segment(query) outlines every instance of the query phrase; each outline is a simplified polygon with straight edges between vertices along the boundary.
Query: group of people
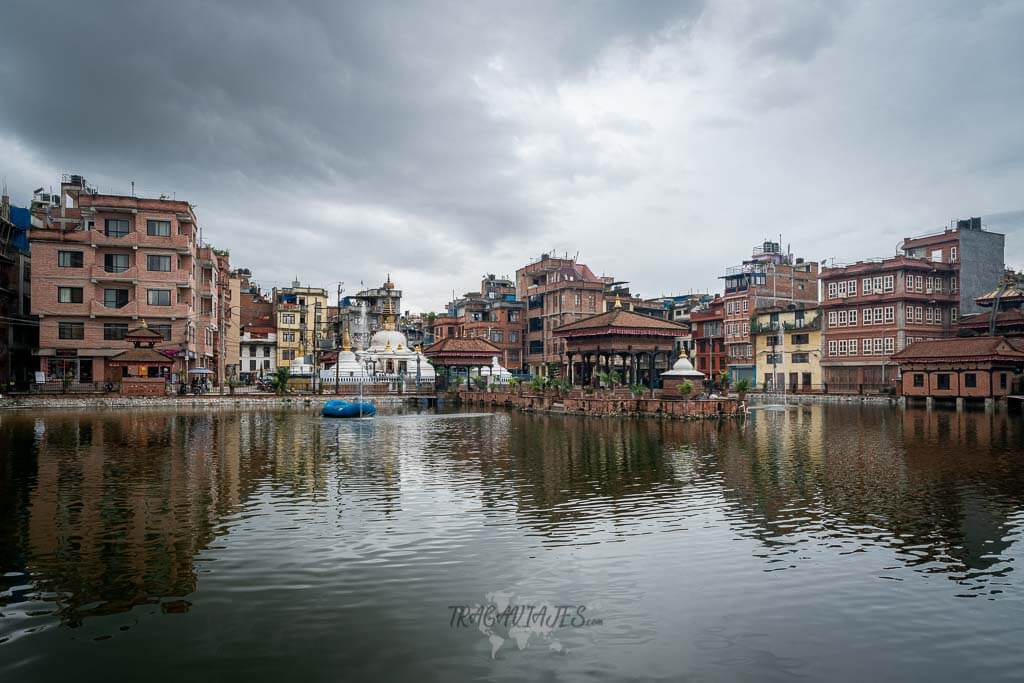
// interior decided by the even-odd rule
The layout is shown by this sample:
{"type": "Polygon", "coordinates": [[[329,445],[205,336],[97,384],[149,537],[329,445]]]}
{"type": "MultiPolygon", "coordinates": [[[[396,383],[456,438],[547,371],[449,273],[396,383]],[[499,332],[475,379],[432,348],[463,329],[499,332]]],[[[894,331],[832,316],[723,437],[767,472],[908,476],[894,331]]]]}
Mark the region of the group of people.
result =
{"type": "Polygon", "coordinates": [[[209,392],[211,387],[207,379],[200,379],[194,376],[187,386],[183,377],[179,380],[178,395],[186,395],[189,393],[196,395],[209,392]]]}

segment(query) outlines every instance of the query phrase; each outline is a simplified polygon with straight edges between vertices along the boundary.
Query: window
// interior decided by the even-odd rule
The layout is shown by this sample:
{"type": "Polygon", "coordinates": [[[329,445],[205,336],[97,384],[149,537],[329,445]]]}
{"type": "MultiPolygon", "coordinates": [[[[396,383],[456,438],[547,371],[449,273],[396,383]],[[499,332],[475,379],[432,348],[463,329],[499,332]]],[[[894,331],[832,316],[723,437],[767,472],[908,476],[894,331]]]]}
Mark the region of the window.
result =
{"type": "Polygon", "coordinates": [[[519,340],[519,335],[517,331],[510,331],[509,336],[509,341],[512,342],[518,342],[519,340]]]}
{"type": "Polygon", "coordinates": [[[1002,389],[1006,389],[1007,387],[1007,376],[1005,372],[1001,373],[1000,374],[1000,388],[1002,389]]]}
{"type": "Polygon", "coordinates": [[[172,329],[170,324],[150,324],[148,328],[154,331],[160,333],[165,341],[169,341],[171,338],[171,329],[172,329]]]}
{"type": "Polygon", "coordinates": [[[847,281],[840,281],[837,285],[838,297],[845,297],[847,292],[847,281]]]}
{"type": "Polygon", "coordinates": [[[837,284],[834,282],[828,282],[828,298],[831,299],[835,298],[837,294],[837,284]]]}
{"type": "Polygon", "coordinates": [[[894,337],[886,337],[884,340],[884,349],[886,354],[890,354],[894,353],[895,341],[894,337]]]}
{"type": "Polygon", "coordinates": [[[950,262],[956,262],[958,259],[958,247],[953,245],[950,249],[950,262]]]}
{"type": "Polygon", "coordinates": [[[171,228],[170,221],[164,220],[155,220],[151,219],[147,221],[147,235],[152,236],[156,236],[169,237],[171,234],[171,228]]]}
{"type": "Polygon", "coordinates": [[[742,308],[743,312],[748,312],[749,308],[749,301],[745,298],[742,302],[742,308]]]}
{"type": "Polygon", "coordinates": [[[842,327],[847,325],[847,310],[840,310],[837,315],[838,321],[838,326],[842,327]]]}
{"type": "Polygon", "coordinates": [[[837,356],[837,342],[834,340],[830,340],[828,343],[828,350],[829,356],[837,356]]]}
{"type": "Polygon", "coordinates": [[[105,323],[103,331],[103,340],[123,340],[128,330],[128,325],[125,323],[105,323]]]}
{"type": "Polygon", "coordinates": [[[809,343],[809,334],[793,334],[791,340],[793,345],[801,345],[809,343]]]}
{"type": "Polygon", "coordinates": [[[856,296],[857,292],[857,281],[853,279],[848,281],[847,290],[849,296],[856,296]]]}
{"type": "Polygon", "coordinates": [[[283,332],[283,341],[288,342],[295,342],[295,332],[283,332]]]}
{"type": "Polygon", "coordinates": [[[928,306],[925,310],[925,321],[928,325],[933,323],[933,308],[928,306]]]}
{"type": "Polygon", "coordinates": [[[104,271],[110,273],[121,273],[127,271],[129,267],[129,254],[104,254],[104,271]]]}
{"type": "Polygon", "coordinates": [[[798,352],[791,355],[792,363],[797,364],[805,364],[809,362],[809,354],[805,352],[798,352]]]}
{"type": "Polygon", "coordinates": [[[249,361],[249,370],[252,371],[256,371],[257,367],[257,360],[253,359],[249,361]]]}
{"type": "Polygon", "coordinates": [[[885,275],[883,278],[883,292],[892,292],[894,289],[894,275],[885,275]]]}
{"type": "Polygon", "coordinates": [[[295,356],[295,350],[291,349],[282,350],[282,361],[289,361],[294,360],[295,356]]]}
{"type": "Polygon", "coordinates": [[[951,322],[956,323],[958,319],[958,307],[952,307],[950,310],[951,322]]]}
{"type": "Polygon", "coordinates": [[[777,365],[783,363],[782,354],[776,353],[767,354],[766,363],[770,365],[777,365]]]}
{"type": "Polygon", "coordinates": [[[147,255],[147,271],[166,272],[171,272],[171,257],[168,255],[147,255]]]}
{"type": "Polygon", "coordinates": [[[862,341],[862,355],[872,355],[872,340],[868,338],[864,338],[862,341]]]}
{"type": "Polygon", "coordinates": [[[108,308],[121,308],[127,305],[129,300],[129,292],[125,289],[104,289],[104,306],[108,308]]]}
{"type": "Polygon", "coordinates": [[[875,338],[873,341],[874,353],[880,355],[883,353],[883,342],[882,338],[875,338]]]}
{"type": "Polygon", "coordinates": [[[964,386],[968,388],[977,388],[977,377],[975,373],[964,373],[964,386]]]}
{"type": "Polygon", "coordinates": [[[950,390],[950,375],[947,373],[941,373],[936,376],[937,382],[937,389],[942,390],[950,390]]]}
{"type": "Polygon", "coordinates": [[[264,360],[263,363],[263,369],[268,370],[270,369],[270,361],[268,360],[264,360]]]}
{"type": "Polygon", "coordinates": [[[862,279],[862,295],[868,295],[872,293],[872,278],[868,277],[862,279]]]}
{"type": "Polygon", "coordinates": [[[858,318],[858,309],[853,309],[849,311],[848,318],[848,324],[851,326],[856,326],[858,318]]]}
{"type": "Polygon", "coordinates": [[[952,292],[958,291],[958,286],[957,279],[955,276],[950,278],[950,288],[952,292]]]}
{"type": "Polygon", "coordinates": [[[58,338],[69,340],[80,340],[84,339],[84,323],[80,322],[58,322],[58,338]]]}
{"type": "Polygon", "coordinates": [[[105,219],[105,230],[104,232],[106,236],[116,238],[121,238],[127,235],[129,231],[129,221],[124,219],[105,219]]]}
{"type": "Polygon", "coordinates": [[[83,289],[80,287],[58,287],[58,303],[83,303],[83,289]]]}
{"type": "Polygon", "coordinates": [[[838,341],[838,355],[842,356],[846,355],[847,349],[847,340],[843,339],[838,341]]]}
{"type": "Polygon", "coordinates": [[[917,275],[914,277],[915,287],[916,291],[919,292],[923,291],[923,275],[917,275]]]}
{"type": "Polygon", "coordinates": [[[77,251],[58,251],[58,266],[66,268],[83,268],[83,252],[77,251]]]}
{"type": "MultiPolygon", "coordinates": [[[[895,308],[892,306],[888,306],[884,308],[884,323],[894,323],[894,316],[895,308]]],[[[882,309],[876,309],[876,320],[879,313],[882,309]]]]}
{"type": "Polygon", "coordinates": [[[913,386],[919,388],[924,386],[924,374],[920,373],[916,373],[912,375],[913,386]]]}
{"type": "Polygon", "coordinates": [[[829,311],[828,316],[828,324],[829,328],[837,326],[837,316],[835,311],[829,311]]]}
{"type": "Polygon", "coordinates": [[[263,349],[263,356],[265,357],[269,357],[270,355],[270,347],[268,346],[264,346],[263,349]]]}
{"type": "Polygon", "coordinates": [[[149,305],[160,306],[170,306],[171,304],[170,290],[158,289],[149,289],[147,292],[147,302],[149,305]]]}
{"type": "Polygon", "coordinates": [[[281,314],[281,324],[295,324],[295,314],[281,314]]]}
{"type": "MultiPolygon", "coordinates": [[[[877,276],[873,278],[873,290],[875,293],[879,293],[883,291],[883,276],[877,276]]],[[[889,276],[890,278],[893,276],[889,276]]]]}

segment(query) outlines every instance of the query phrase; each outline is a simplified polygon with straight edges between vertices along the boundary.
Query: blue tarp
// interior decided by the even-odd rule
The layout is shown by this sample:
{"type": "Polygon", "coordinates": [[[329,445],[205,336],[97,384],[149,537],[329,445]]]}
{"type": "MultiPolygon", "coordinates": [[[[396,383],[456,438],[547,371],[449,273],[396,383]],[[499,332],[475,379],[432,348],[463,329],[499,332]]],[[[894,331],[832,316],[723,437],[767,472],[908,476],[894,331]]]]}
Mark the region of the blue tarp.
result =
{"type": "Polygon", "coordinates": [[[10,219],[12,223],[17,229],[14,237],[12,241],[12,246],[23,253],[29,253],[28,231],[31,226],[31,214],[29,209],[20,207],[10,206],[10,219]]]}

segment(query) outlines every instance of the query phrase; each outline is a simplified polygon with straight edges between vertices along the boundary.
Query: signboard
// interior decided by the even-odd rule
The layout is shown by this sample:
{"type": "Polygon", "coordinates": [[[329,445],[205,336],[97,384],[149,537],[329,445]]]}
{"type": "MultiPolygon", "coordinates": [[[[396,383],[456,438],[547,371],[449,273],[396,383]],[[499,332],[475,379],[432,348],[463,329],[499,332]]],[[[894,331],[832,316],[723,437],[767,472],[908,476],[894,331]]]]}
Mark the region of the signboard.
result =
{"type": "Polygon", "coordinates": [[[78,353],[78,349],[71,348],[73,349],[56,349],[54,354],[58,357],[77,357],[78,353]]]}

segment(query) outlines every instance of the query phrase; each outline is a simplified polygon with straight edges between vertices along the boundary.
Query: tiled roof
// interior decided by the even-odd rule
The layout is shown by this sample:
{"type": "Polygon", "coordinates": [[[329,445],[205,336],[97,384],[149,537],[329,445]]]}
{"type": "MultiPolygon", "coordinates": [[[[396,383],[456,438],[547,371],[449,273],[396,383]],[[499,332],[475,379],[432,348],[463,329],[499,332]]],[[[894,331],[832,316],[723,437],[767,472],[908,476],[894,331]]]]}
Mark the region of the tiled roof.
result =
{"type": "Polygon", "coordinates": [[[599,330],[607,330],[613,334],[617,332],[624,333],[630,330],[640,330],[666,333],[673,336],[685,334],[687,327],[665,319],[639,314],[623,308],[613,308],[612,310],[563,325],[552,331],[559,336],[566,336],[576,332],[593,332],[599,330]]]}
{"type": "Polygon", "coordinates": [[[968,360],[991,359],[1024,360],[1024,340],[995,336],[985,336],[983,337],[960,337],[916,342],[892,356],[892,360],[909,361],[925,361],[955,359],[968,360]]]}
{"type": "Polygon", "coordinates": [[[109,363],[120,365],[125,364],[142,364],[165,365],[173,365],[174,361],[170,358],[156,350],[151,348],[135,348],[126,350],[110,359],[109,363]]]}
{"type": "Polygon", "coordinates": [[[481,338],[447,337],[425,348],[422,353],[427,357],[443,355],[484,355],[491,356],[501,354],[500,349],[486,340],[481,338]]]}
{"type": "MultiPolygon", "coordinates": [[[[961,327],[973,327],[971,328],[983,327],[987,328],[990,324],[991,320],[991,311],[962,316],[959,323],[961,327]]],[[[1018,323],[1024,323],[1024,310],[1018,309],[1010,309],[997,312],[997,326],[1018,323]]]]}

